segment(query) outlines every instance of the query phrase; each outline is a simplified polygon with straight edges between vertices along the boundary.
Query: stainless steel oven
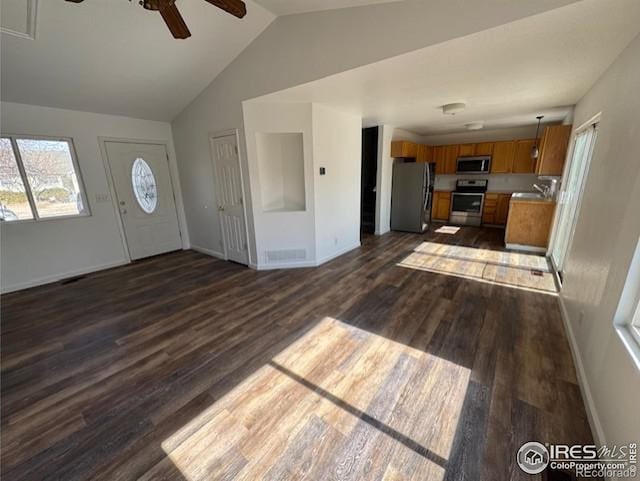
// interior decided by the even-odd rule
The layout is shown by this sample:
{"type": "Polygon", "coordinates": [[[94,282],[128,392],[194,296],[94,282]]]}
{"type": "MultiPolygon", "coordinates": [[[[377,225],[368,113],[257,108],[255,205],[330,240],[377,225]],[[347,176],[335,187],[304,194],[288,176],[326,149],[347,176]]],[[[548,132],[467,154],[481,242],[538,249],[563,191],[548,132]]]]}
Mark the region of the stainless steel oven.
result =
{"type": "Polygon", "coordinates": [[[472,157],[458,157],[456,171],[459,174],[486,174],[490,173],[491,160],[491,156],[476,156],[472,157]]]}
{"type": "Polygon", "coordinates": [[[472,225],[479,226],[482,222],[482,215],[486,190],[487,192],[488,180],[459,180],[456,184],[456,191],[452,193],[452,204],[450,218],[450,222],[455,224],[472,225]]]}

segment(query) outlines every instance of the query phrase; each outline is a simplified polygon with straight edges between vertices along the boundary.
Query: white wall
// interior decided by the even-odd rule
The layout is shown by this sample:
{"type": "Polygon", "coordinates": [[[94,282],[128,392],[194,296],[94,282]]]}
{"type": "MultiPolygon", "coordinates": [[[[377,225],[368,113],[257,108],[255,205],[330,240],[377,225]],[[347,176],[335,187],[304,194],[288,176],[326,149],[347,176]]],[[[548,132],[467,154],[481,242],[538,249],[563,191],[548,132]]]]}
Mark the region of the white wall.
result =
{"type": "Polygon", "coordinates": [[[290,211],[305,210],[305,183],[303,137],[302,133],[256,133],[257,157],[260,178],[262,206],[264,211],[290,211]]]}
{"type": "Polygon", "coordinates": [[[257,259],[255,266],[259,269],[311,266],[318,265],[360,245],[360,186],[361,164],[361,117],[316,104],[272,103],[249,101],[244,103],[244,120],[247,143],[247,161],[252,199],[252,213],[254,218],[257,259]],[[256,141],[266,133],[287,133],[302,132],[306,208],[303,212],[287,211],[266,211],[262,191],[265,180],[265,171],[260,162],[261,152],[256,141]],[[286,251],[305,250],[305,258],[286,258],[286,251]],[[283,252],[284,258],[269,261],[267,254],[273,251],[283,252]],[[320,167],[325,169],[326,175],[320,175],[320,167]]]}
{"type": "Polygon", "coordinates": [[[247,102],[243,104],[247,151],[246,156],[252,202],[251,211],[254,224],[255,247],[257,255],[254,262],[254,267],[263,268],[314,264],[316,257],[315,234],[315,209],[312,110],[311,104],[281,104],[247,102]],[[266,212],[261,193],[261,172],[259,166],[256,135],[262,133],[302,133],[303,141],[305,188],[305,211],[287,212],[280,211],[266,212]],[[280,263],[267,263],[267,251],[288,251],[290,250],[302,250],[306,252],[305,258],[288,261],[284,260],[280,263]]]}
{"type": "MultiPolygon", "coordinates": [[[[408,0],[400,4],[395,3],[279,17],[212,82],[172,123],[180,168],[191,243],[210,250],[221,250],[221,236],[215,198],[212,165],[208,139],[210,134],[234,128],[241,131],[240,154],[242,167],[247,170],[241,103],[246,100],[321,78],[356,67],[496,26],[575,2],[572,0],[511,0],[485,0],[481,11],[471,16],[460,15],[462,1],[440,0],[408,0]],[[380,35],[381,26],[393,35],[380,35]]],[[[256,258],[253,218],[248,216],[250,254],[256,258]]],[[[244,190],[249,191],[248,178],[244,190]]]]}
{"type": "Polygon", "coordinates": [[[391,156],[391,142],[395,140],[407,140],[418,143],[425,143],[423,137],[414,133],[388,125],[383,125],[379,127],[378,141],[378,148],[376,200],[375,235],[381,235],[390,231],[391,200],[392,192],[392,177],[394,160],[391,156]]]}
{"type": "Polygon", "coordinates": [[[313,104],[313,146],[315,187],[317,262],[321,263],[359,246],[360,242],[360,210],[361,194],[360,190],[362,155],[362,117],[317,104],[313,104]],[[320,167],[326,168],[326,175],[320,176],[320,167]]]}
{"type": "MultiPolygon", "coordinates": [[[[1,107],[1,133],[69,137],[73,140],[92,215],[87,217],[59,220],[54,219],[40,222],[3,223],[1,227],[1,256],[2,272],[1,287],[4,292],[44,283],[124,263],[126,259],[116,213],[109,194],[109,187],[99,144],[98,137],[107,137],[162,141],[167,143],[173,177],[177,179],[177,170],[170,123],[143,120],[2,102],[1,107]],[[100,203],[97,198],[107,195],[106,201],[100,203]]],[[[175,182],[177,190],[176,197],[184,242],[188,245],[178,182],[175,182]]]]}
{"type": "Polygon", "coordinates": [[[599,134],[594,152],[576,227],[574,240],[569,250],[564,274],[565,278],[561,296],[572,337],[594,427],[600,442],[615,444],[637,442],[640,431],[640,372],[633,362],[614,329],[613,318],[623,287],[631,259],[640,236],[640,153],[638,141],[640,137],[640,97],[637,92],[640,81],[640,37],[637,37],[576,106],[574,124],[577,128],[600,112],[602,113],[599,134]]]}

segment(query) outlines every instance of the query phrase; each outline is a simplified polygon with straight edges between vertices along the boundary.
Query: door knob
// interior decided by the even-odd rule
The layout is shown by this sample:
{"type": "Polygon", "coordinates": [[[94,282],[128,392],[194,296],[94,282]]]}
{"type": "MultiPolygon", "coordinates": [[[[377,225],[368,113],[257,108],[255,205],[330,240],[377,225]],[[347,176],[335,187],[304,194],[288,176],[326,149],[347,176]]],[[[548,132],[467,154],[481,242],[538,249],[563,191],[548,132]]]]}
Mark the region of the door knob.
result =
{"type": "Polygon", "coordinates": [[[224,211],[224,207],[220,205],[218,205],[218,210],[220,211],[224,211]]]}
{"type": "Polygon", "coordinates": [[[123,206],[125,205],[125,201],[120,201],[120,205],[123,206]]]}

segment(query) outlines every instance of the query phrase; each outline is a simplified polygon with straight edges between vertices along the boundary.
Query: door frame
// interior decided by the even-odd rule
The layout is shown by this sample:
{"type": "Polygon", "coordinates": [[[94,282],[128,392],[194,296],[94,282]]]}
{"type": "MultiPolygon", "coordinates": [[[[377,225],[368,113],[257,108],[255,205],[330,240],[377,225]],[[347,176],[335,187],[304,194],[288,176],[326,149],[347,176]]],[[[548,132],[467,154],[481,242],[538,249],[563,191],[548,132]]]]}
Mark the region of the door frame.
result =
{"type": "MultiPolygon", "coordinates": [[[[236,146],[241,187],[242,197],[243,200],[242,205],[245,233],[247,245],[247,252],[248,266],[253,266],[251,243],[249,233],[247,211],[247,199],[245,187],[245,183],[241,153],[240,130],[236,128],[214,132],[210,132],[208,136],[209,151],[213,169],[212,174],[213,186],[215,191],[216,156],[214,154],[212,147],[212,140],[225,137],[234,136],[236,141],[236,146]]],[[[225,239],[221,217],[218,214],[218,221],[221,237],[223,252],[223,259],[228,261],[228,248],[225,239]]],[[[216,206],[218,200],[216,191],[216,206]]]]}
{"type": "Polygon", "coordinates": [[[118,203],[116,191],[109,159],[106,144],[110,142],[115,143],[123,143],[153,145],[163,146],[167,156],[167,164],[171,186],[173,194],[179,231],[183,250],[188,248],[188,241],[185,237],[183,226],[184,218],[180,208],[178,206],[178,198],[180,194],[176,192],[176,182],[171,164],[169,150],[169,142],[164,140],[133,139],[129,138],[107,137],[99,136],[98,141],[106,176],[112,207],[116,217],[126,262],[129,263],[133,262],[131,256],[126,236],[124,224],[118,203]]]}
{"type": "MultiPolygon", "coordinates": [[[[553,251],[558,240],[557,238],[563,209],[557,208],[554,216],[552,232],[550,237],[549,246],[546,255],[550,259],[554,272],[562,272],[566,264],[566,257],[572,244],[579,215],[582,207],[583,195],[590,169],[593,155],[593,150],[585,161],[587,162],[585,174],[578,198],[575,214],[569,226],[569,234],[566,240],[562,262],[563,266],[557,266],[553,256],[553,251]]],[[[594,125],[601,123],[602,112],[599,112],[573,130],[567,155],[558,196],[564,192],[564,185],[568,179],[574,159],[574,153],[578,136],[584,131],[594,125]]],[[[589,148],[594,149],[596,144],[592,144],[589,148]]]]}

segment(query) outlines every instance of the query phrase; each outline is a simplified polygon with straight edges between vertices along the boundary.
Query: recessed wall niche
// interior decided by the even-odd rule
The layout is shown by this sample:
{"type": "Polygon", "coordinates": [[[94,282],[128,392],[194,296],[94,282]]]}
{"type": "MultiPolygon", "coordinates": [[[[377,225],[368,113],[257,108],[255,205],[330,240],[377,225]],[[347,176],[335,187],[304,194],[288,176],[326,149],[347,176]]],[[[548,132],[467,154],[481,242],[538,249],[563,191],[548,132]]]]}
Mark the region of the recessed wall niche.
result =
{"type": "Polygon", "coordinates": [[[263,212],[284,212],[305,211],[306,207],[303,138],[303,133],[256,133],[257,155],[263,212]]]}

